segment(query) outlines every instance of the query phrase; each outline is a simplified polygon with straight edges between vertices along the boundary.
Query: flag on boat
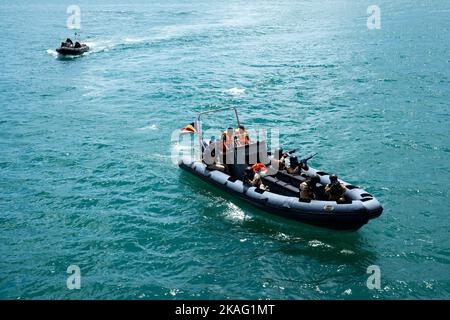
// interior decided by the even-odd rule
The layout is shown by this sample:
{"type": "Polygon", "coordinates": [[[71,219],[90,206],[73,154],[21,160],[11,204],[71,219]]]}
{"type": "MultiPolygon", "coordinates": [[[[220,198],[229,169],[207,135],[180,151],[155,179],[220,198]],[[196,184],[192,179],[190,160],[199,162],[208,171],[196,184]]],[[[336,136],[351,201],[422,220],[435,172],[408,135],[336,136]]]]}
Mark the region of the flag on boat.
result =
{"type": "Polygon", "coordinates": [[[182,134],[189,133],[197,133],[197,122],[193,122],[191,123],[180,129],[180,130],[182,134]]]}

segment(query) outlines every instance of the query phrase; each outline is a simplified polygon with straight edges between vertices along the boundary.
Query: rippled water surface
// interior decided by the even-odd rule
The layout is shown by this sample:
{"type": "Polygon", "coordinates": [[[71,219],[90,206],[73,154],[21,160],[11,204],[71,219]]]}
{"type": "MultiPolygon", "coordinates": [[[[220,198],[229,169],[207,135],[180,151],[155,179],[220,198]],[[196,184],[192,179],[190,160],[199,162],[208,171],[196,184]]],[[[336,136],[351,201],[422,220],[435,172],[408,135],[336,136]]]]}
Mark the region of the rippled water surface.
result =
{"type": "Polygon", "coordinates": [[[450,298],[449,194],[450,1],[380,1],[382,29],[369,31],[366,26],[368,1],[200,1],[170,0],[157,3],[106,0],[97,2],[77,1],[81,8],[81,34],[93,50],[84,56],[72,59],[59,59],[53,49],[70,33],[65,27],[67,1],[1,1],[0,5],[0,113],[0,299],[70,298],[93,299],[263,298],[286,299],[334,299],[450,298]],[[193,120],[199,111],[224,105],[239,107],[242,120],[248,127],[280,128],[284,145],[301,150],[301,154],[319,153],[310,165],[333,172],[376,195],[385,208],[383,215],[355,233],[330,231],[276,218],[234,199],[181,171],[171,160],[171,132],[193,120]],[[67,267],[72,264],[81,266],[81,290],[66,289],[67,267]],[[381,270],[381,290],[368,290],[366,267],[377,264],[381,270]]]}

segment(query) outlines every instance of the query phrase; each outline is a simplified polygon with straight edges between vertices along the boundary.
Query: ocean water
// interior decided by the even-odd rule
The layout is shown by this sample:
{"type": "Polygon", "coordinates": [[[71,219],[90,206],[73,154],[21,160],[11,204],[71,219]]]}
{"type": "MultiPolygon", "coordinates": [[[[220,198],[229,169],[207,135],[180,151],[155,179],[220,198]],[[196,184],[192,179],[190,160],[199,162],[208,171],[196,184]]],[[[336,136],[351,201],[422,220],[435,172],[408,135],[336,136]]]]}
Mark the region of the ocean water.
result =
{"type": "Polygon", "coordinates": [[[210,1],[169,0],[165,1],[76,1],[81,9],[81,36],[93,49],[82,57],[61,60],[54,51],[61,41],[74,33],[66,28],[68,1],[2,1],[0,5],[0,243],[0,299],[202,299],[234,298],[257,299],[448,299],[450,295],[449,187],[450,183],[449,103],[450,99],[450,1],[376,1],[381,10],[381,30],[368,30],[366,9],[373,2],[345,0],[327,1],[210,1]],[[222,106],[237,106],[246,127],[280,128],[280,137],[285,148],[299,148],[301,155],[319,153],[309,164],[338,175],[374,194],[384,206],[384,214],[356,232],[335,232],[274,217],[245,204],[181,171],[171,160],[173,131],[194,120],[199,111],[222,106]],[[66,285],[69,265],[81,267],[81,289],[69,290],[66,285]],[[380,266],[380,289],[367,288],[368,266],[380,266]]]}

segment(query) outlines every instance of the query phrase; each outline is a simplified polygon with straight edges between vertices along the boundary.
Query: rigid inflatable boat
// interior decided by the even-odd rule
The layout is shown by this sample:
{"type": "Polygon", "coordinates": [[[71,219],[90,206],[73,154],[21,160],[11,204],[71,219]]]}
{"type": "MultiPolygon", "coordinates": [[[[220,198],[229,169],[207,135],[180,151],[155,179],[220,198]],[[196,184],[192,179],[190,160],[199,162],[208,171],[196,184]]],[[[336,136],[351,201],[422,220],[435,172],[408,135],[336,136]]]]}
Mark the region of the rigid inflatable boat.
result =
{"type": "Polygon", "coordinates": [[[78,40],[74,45],[71,39],[69,38],[64,42],[62,42],[60,47],[56,49],[57,52],[62,55],[80,55],[88,51],[89,51],[89,46],[85,45],[87,44],[81,44],[78,40]]]}
{"type": "MultiPolygon", "coordinates": [[[[322,227],[338,230],[358,230],[370,220],[379,217],[384,210],[376,198],[361,188],[352,185],[342,180],[338,180],[347,188],[345,194],[345,201],[313,200],[304,200],[299,198],[299,184],[314,175],[320,176],[320,184],[325,185],[330,183],[330,174],[310,167],[304,172],[304,176],[288,174],[285,170],[277,170],[268,175],[262,176],[262,180],[269,190],[263,190],[243,182],[243,175],[246,168],[255,163],[261,163],[270,164],[271,157],[268,153],[266,144],[263,140],[242,146],[236,146],[226,154],[226,159],[237,159],[241,153],[243,161],[236,161],[231,165],[223,166],[219,164],[208,164],[203,160],[196,160],[191,157],[184,157],[179,160],[179,167],[230,194],[235,196],[265,211],[279,216],[322,227]]],[[[239,126],[239,119],[235,110],[237,120],[239,126]]],[[[198,136],[201,142],[201,130],[198,136]]]]}
{"type": "Polygon", "coordinates": [[[81,47],[75,48],[77,47],[61,47],[56,49],[56,50],[59,54],[66,55],[80,55],[88,51],[89,51],[89,47],[87,45],[83,44],[82,43],[81,47]]]}

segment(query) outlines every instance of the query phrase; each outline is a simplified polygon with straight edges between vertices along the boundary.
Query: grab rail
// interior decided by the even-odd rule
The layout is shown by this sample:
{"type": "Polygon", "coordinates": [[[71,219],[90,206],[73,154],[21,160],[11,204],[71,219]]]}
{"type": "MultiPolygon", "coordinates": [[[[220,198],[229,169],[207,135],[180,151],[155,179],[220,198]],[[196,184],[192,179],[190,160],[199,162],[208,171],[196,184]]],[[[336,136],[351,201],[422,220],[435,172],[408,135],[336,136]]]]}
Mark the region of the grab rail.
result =
{"type": "Polygon", "coordinates": [[[202,144],[202,139],[201,120],[201,116],[205,114],[218,112],[226,110],[234,110],[235,115],[237,123],[237,127],[241,126],[240,125],[240,122],[237,110],[235,107],[225,107],[221,108],[204,111],[199,113],[198,118],[198,132],[200,151],[199,149],[200,155],[200,160],[202,160],[203,153],[202,150],[201,146],[202,144]]]}
{"type": "Polygon", "coordinates": [[[238,126],[240,125],[240,123],[238,113],[236,108],[234,107],[224,107],[222,108],[215,109],[204,111],[199,113],[198,120],[199,121],[201,121],[201,116],[208,113],[213,113],[225,110],[234,110],[234,111],[238,126]]]}

